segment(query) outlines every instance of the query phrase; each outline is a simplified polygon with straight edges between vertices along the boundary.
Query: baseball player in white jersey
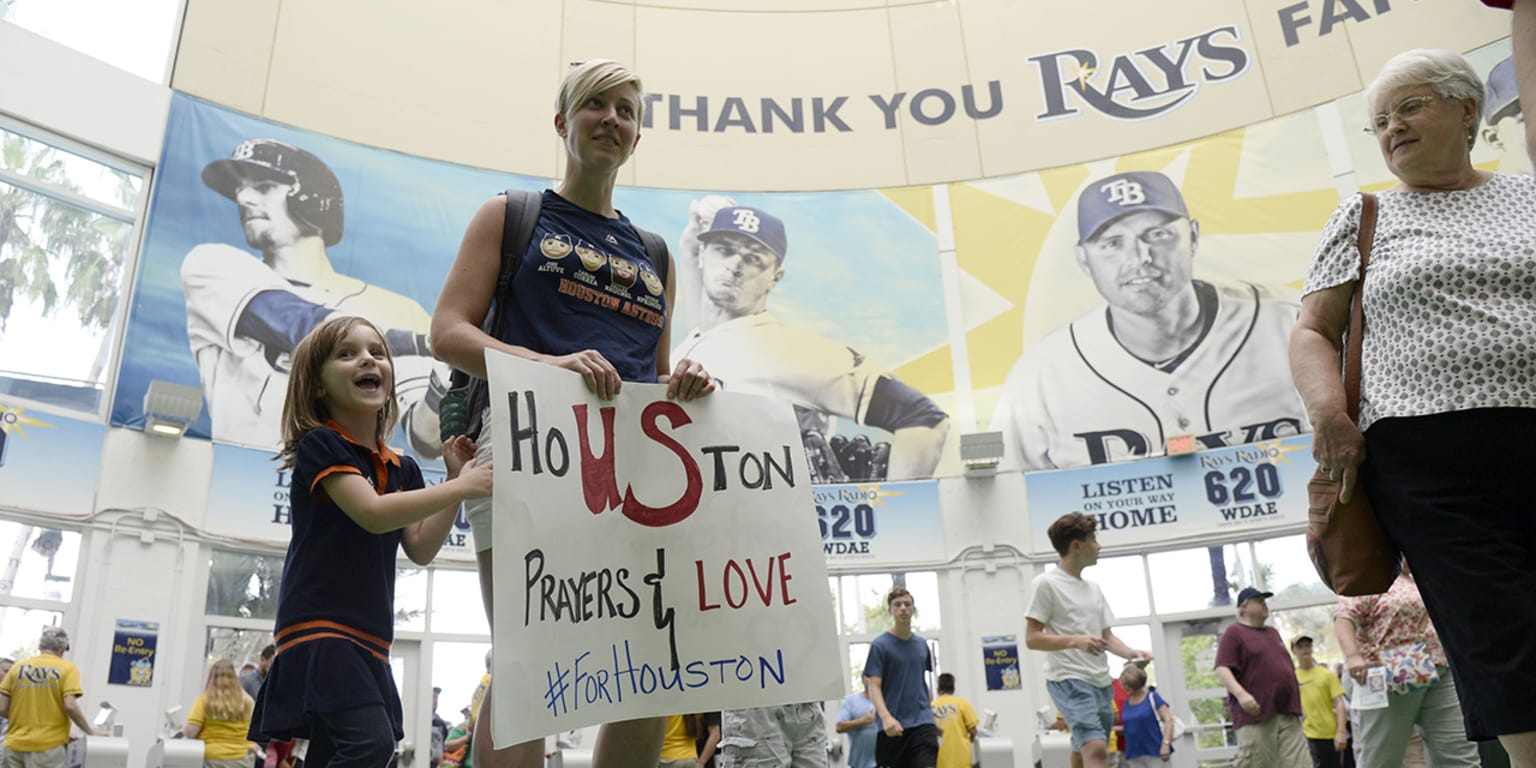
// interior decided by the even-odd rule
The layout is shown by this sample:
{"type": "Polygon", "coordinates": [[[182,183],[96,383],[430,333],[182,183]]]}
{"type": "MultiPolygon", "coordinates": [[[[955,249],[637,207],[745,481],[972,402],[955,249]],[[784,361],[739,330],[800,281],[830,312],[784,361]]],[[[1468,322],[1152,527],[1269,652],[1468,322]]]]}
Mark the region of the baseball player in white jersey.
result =
{"type": "Polygon", "coordinates": [[[710,197],[691,204],[690,223],[682,235],[678,265],[685,304],[698,326],[674,349],[674,355],[702,362],[724,389],[768,396],[794,404],[817,482],[853,480],[922,478],[931,476],[939,460],[949,425],[948,415],[929,398],[844,344],[785,324],[766,310],[769,294],[783,276],[787,241],[783,221],[759,209],[735,205],[726,198],[710,197]],[[857,477],[837,465],[826,446],[832,417],[846,417],[893,433],[885,478],[857,477]]]}
{"type": "Polygon", "coordinates": [[[1250,284],[1218,285],[1193,278],[1192,265],[1199,239],[1199,223],[1190,216],[1180,191],[1166,175],[1154,172],[1128,172],[1091,182],[1079,196],[1077,259],[1107,304],[1050,333],[1018,360],[1007,377],[992,427],[1005,435],[1003,466],[1028,471],[1089,465],[1162,454],[1169,437],[1193,434],[1204,447],[1243,444],[1307,431],[1306,412],[1289,376],[1286,346],[1300,306],[1250,284]]]}
{"type": "Polygon", "coordinates": [[[397,393],[404,426],[415,454],[434,459],[442,453],[434,404],[442,389],[431,380],[447,381],[448,367],[432,359],[426,340],[431,316],[415,301],[334,271],[325,248],[340,241],[343,229],[343,198],[339,182],[322,160],[307,151],[270,139],[253,139],[238,144],[231,157],[208,164],[201,175],[206,185],[236,203],[248,244],[262,251],[260,261],[243,249],[216,243],[197,245],[185,257],[180,270],[187,309],[190,346],[199,369],[215,440],[268,449],[280,445],[280,417],[287,388],[289,353],[310,329],[332,313],[362,316],[384,329],[396,362],[397,393]]]}

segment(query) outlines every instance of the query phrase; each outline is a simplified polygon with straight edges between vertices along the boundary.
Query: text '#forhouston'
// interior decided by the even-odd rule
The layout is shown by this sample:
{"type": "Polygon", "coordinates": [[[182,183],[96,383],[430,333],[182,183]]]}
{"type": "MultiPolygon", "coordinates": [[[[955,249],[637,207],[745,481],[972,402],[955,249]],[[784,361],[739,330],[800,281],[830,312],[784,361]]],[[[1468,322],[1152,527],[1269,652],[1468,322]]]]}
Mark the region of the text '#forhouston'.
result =
{"type": "Polygon", "coordinates": [[[578,712],[583,707],[619,704],[627,697],[636,698],[671,691],[681,692],[706,688],[741,687],[764,689],[785,684],[785,667],[782,649],[776,649],[771,657],[765,656],[685,661],[674,670],[668,663],[652,664],[634,658],[628,640],[598,651],[588,651],[576,656],[568,666],[557,662],[546,673],[547,688],[544,697],[545,706],[555,718],[578,712]]]}

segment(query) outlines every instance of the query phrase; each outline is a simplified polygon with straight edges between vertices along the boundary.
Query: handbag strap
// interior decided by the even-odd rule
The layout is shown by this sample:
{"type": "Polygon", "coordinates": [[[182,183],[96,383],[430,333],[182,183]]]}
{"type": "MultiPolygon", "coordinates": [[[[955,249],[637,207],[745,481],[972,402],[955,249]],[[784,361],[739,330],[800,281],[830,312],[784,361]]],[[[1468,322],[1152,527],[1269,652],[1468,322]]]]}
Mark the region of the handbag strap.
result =
{"type": "Polygon", "coordinates": [[[1377,197],[1371,193],[1362,193],[1362,205],[1357,247],[1360,254],[1359,278],[1351,299],[1350,316],[1344,365],[1344,379],[1347,413],[1351,420],[1358,423],[1361,392],[1361,366],[1363,335],[1363,302],[1364,282],[1377,220],[1377,197]]]}

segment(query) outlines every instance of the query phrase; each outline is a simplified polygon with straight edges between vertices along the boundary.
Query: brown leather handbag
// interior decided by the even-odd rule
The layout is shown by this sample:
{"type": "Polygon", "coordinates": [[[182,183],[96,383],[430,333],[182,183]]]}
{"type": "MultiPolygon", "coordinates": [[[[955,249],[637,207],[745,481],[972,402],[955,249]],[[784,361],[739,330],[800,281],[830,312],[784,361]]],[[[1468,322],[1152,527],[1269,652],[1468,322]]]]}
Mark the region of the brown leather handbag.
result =
{"type": "MultiPolygon", "coordinates": [[[[1332,479],[1319,467],[1308,484],[1309,507],[1306,540],[1311,559],[1322,581],[1334,592],[1345,597],[1385,593],[1391,586],[1399,572],[1400,552],[1379,524],[1365,489],[1358,481],[1348,504],[1339,500],[1341,481],[1332,479]]],[[[1364,192],[1359,230],[1360,276],[1352,295],[1344,363],[1344,381],[1348,417],[1358,425],[1361,391],[1361,364],[1363,333],[1363,286],[1377,219],[1377,198],[1364,192]]]]}

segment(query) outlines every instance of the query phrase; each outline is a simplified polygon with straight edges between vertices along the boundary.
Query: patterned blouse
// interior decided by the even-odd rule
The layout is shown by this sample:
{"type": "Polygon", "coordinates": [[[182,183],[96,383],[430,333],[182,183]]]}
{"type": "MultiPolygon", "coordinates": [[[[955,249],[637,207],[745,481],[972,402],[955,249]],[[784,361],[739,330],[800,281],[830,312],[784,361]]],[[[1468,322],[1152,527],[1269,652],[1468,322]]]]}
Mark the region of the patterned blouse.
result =
{"type": "Polygon", "coordinates": [[[1342,597],[1337,604],[1333,617],[1346,619],[1355,624],[1360,652],[1371,665],[1380,663],[1378,655],[1381,650],[1406,645],[1421,640],[1425,641],[1427,651],[1434,664],[1445,667],[1448,663],[1436,631],[1427,613],[1415,582],[1407,575],[1399,575],[1386,594],[1355,597],[1342,597]]]}
{"type": "MultiPolygon", "coordinates": [[[[1487,407],[1536,407],[1536,226],[1536,179],[1523,175],[1495,174],[1488,182],[1469,190],[1429,193],[1379,192],[1378,220],[1365,286],[1360,427],[1363,431],[1379,418],[1426,415],[1487,407]]],[[[1341,204],[1327,224],[1306,276],[1304,292],[1309,294],[1359,279],[1358,232],[1362,198],[1355,196],[1341,204]]]]}

